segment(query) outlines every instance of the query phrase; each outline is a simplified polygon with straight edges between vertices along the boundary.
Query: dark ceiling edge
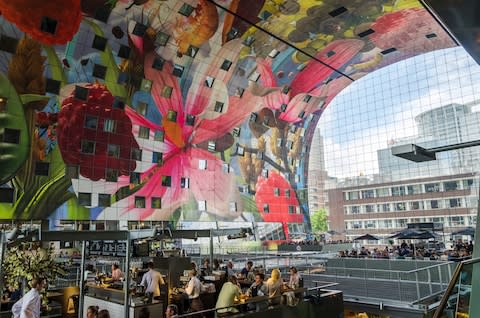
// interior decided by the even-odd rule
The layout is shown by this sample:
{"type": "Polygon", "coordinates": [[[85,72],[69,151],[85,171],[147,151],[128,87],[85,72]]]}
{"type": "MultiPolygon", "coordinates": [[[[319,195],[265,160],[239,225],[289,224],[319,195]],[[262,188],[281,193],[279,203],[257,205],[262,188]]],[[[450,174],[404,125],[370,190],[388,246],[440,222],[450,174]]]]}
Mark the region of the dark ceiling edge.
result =
{"type": "Polygon", "coordinates": [[[206,0],[209,2],[222,9],[223,10],[249,24],[259,30],[265,33],[279,41],[289,46],[311,58],[321,64],[329,68],[335,72],[349,79],[353,82],[355,80],[346,74],[331,66],[305,51],[301,49],[287,41],[281,38],[267,30],[255,24],[225,7],[217,3],[213,0],[206,0]]]}
{"type": "Polygon", "coordinates": [[[458,46],[462,46],[460,42],[450,30],[447,26],[436,13],[434,9],[424,0],[419,0],[420,3],[425,9],[432,17],[442,28],[449,36],[458,46]]]}

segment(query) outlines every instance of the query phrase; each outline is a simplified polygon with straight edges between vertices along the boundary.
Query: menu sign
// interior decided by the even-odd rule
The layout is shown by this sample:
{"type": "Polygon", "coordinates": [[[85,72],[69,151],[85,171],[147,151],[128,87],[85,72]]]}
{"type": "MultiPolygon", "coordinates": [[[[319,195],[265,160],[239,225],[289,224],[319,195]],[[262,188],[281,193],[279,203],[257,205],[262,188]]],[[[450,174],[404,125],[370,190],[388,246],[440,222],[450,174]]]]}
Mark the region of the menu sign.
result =
{"type": "Polygon", "coordinates": [[[124,241],[117,241],[116,244],[116,256],[126,256],[126,248],[127,250],[126,242],[124,241]]]}
{"type": "Polygon", "coordinates": [[[89,255],[115,256],[126,256],[126,241],[121,241],[107,240],[105,241],[90,241],[89,248],[89,255]]]}
{"type": "Polygon", "coordinates": [[[103,246],[103,250],[102,255],[105,256],[115,256],[116,249],[116,245],[115,241],[104,241],[103,246]]]}
{"type": "Polygon", "coordinates": [[[92,255],[102,255],[103,249],[103,241],[90,241],[89,246],[89,254],[92,255]]]}

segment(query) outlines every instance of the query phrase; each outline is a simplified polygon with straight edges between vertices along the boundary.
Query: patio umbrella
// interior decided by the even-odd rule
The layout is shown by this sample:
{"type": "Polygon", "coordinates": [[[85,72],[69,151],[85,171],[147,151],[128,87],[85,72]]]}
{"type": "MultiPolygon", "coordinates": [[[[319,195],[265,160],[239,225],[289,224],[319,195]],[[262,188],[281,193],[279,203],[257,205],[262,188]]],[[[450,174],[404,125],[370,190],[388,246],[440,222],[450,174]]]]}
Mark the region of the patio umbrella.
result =
{"type": "Polygon", "coordinates": [[[373,240],[377,241],[380,239],[372,235],[368,234],[365,234],[363,235],[353,239],[354,241],[367,240],[373,240]]]}
{"type": "Polygon", "coordinates": [[[463,229],[452,233],[452,235],[463,235],[470,236],[474,237],[475,235],[475,228],[471,227],[468,227],[463,229]]]}

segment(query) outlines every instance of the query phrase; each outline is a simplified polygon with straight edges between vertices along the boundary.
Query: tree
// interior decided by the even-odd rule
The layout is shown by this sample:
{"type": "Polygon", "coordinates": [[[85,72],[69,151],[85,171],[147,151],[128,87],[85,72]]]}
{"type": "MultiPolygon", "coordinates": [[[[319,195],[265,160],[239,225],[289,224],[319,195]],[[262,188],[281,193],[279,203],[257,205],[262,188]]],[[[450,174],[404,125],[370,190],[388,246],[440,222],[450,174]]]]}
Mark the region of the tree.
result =
{"type": "Polygon", "coordinates": [[[326,210],[323,208],[311,214],[311,223],[313,232],[320,232],[327,231],[328,228],[327,223],[327,214],[326,210]]]}

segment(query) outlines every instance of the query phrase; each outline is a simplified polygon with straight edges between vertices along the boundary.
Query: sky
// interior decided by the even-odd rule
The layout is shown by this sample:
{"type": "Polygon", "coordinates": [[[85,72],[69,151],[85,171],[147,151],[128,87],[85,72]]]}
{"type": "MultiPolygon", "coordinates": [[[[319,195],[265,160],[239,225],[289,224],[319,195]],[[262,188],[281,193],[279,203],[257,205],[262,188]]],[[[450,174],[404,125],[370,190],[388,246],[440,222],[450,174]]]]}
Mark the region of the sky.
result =
{"type": "Polygon", "coordinates": [[[393,64],[371,73],[351,84],[335,97],[322,115],[317,126],[324,139],[325,164],[330,176],[341,178],[378,173],[377,149],[387,148],[389,140],[397,140],[414,136],[418,133],[414,118],[421,113],[451,103],[465,104],[480,99],[480,67],[461,46],[428,53],[393,64]]]}

